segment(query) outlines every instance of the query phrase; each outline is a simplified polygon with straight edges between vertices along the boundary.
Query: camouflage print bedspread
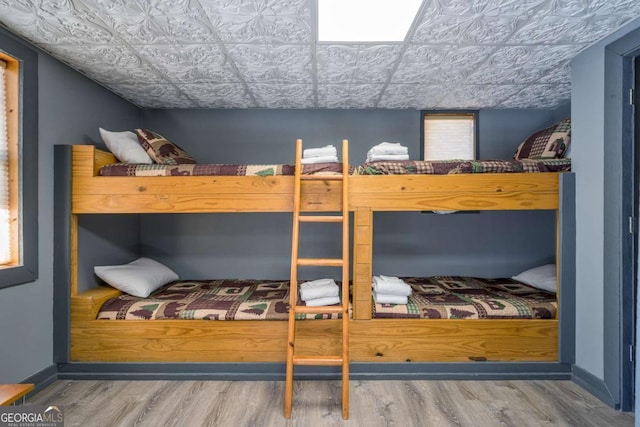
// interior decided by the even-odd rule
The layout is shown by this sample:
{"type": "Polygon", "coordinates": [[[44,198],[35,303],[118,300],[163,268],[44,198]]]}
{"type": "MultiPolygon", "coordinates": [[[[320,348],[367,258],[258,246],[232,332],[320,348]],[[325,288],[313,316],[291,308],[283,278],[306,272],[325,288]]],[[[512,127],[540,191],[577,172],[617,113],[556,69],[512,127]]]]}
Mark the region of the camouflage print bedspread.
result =
{"type": "Polygon", "coordinates": [[[411,286],[413,291],[407,305],[385,304],[372,304],[372,318],[405,318],[454,319],[491,319],[520,318],[549,319],[555,317],[557,306],[556,298],[554,294],[534,288],[512,279],[486,279],[456,276],[435,276],[426,278],[406,277],[402,279],[411,286]]]}
{"type": "Polygon", "coordinates": [[[366,163],[357,167],[356,174],[365,175],[391,175],[414,174],[436,174],[440,175],[449,174],[501,173],[528,173],[551,172],[565,172],[571,170],[571,159],[525,159],[519,160],[511,159],[509,160],[478,160],[470,161],[454,160],[432,161],[409,160],[405,161],[379,161],[366,163]]]}
{"type": "MultiPolygon", "coordinates": [[[[294,175],[295,166],[283,164],[262,165],[207,164],[180,164],[176,165],[156,164],[132,164],[118,163],[103,166],[98,173],[102,176],[135,176],[139,177],[148,176],[261,176],[294,175]]],[[[303,165],[303,174],[338,174],[342,172],[342,163],[320,163],[303,165]]],[[[350,173],[354,170],[351,166],[350,173]]]]}
{"type": "MultiPolygon", "coordinates": [[[[194,320],[288,320],[289,281],[225,279],[221,280],[198,280],[174,282],[159,289],[145,299],[124,294],[105,302],[97,315],[97,319],[125,320],[187,319],[194,320]]],[[[340,314],[298,314],[298,319],[314,319],[341,318],[340,314]]],[[[298,305],[306,305],[300,299],[298,305]]]]}

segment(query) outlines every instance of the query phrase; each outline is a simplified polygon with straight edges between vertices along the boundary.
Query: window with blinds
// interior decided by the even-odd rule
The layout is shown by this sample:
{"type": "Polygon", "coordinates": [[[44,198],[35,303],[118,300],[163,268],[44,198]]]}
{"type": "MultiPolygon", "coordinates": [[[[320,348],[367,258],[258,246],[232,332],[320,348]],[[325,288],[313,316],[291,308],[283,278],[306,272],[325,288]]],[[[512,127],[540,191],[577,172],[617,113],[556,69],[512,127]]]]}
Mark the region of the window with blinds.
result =
{"type": "Polygon", "coordinates": [[[28,45],[10,36],[0,27],[0,289],[34,281],[38,275],[38,156],[38,53],[28,45]],[[28,173],[25,173],[25,165],[29,165],[28,173]]]}
{"type": "Polygon", "coordinates": [[[0,59],[0,266],[5,265],[10,265],[15,263],[15,248],[12,248],[14,240],[12,237],[11,216],[10,169],[9,141],[8,137],[7,124],[8,99],[7,98],[7,64],[5,60],[0,59]]]}
{"type": "Polygon", "coordinates": [[[422,151],[424,160],[449,160],[453,159],[468,160],[472,160],[476,158],[477,112],[457,112],[453,113],[431,112],[423,112],[423,136],[422,151]]]}

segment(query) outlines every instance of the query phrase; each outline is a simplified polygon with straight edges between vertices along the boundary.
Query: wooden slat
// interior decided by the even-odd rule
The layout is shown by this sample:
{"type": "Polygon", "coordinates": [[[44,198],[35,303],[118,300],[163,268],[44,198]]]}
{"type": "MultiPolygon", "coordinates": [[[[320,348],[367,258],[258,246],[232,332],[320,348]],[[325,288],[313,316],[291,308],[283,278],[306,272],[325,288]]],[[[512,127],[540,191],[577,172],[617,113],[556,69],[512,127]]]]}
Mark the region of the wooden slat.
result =
{"type": "Polygon", "coordinates": [[[10,405],[18,400],[34,389],[34,384],[0,384],[0,406],[6,406],[10,405]]]}
{"type": "Polygon", "coordinates": [[[297,355],[293,357],[293,363],[296,365],[319,366],[341,366],[343,361],[342,357],[338,356],[326,356],[322,357],[314,356],[301,355],[297,355]]]}
{"type": "Polygon", "coordinates": [[[302,314],[313,314],[317,313],[318,314],[322,313],[331,314],[342,313],[346,310],[341,306],[295,306],[295,312],[302,314]]]}
{"type": "Polygon", "coordinates": [[[303,181],[342,181],[342,175],[323,175],[317,174],[315,175],[301,175],[300,179],[303,181]]]}
{"type": "Polygon", "coordinates": [[[336,267],[340,267],[344,265],[344,262],[342,258],[298,258],[297,265],[302,266],[319,266],[336,267]]]}
{"type": "Polygon", "coordinates": [[[350,208],[355,209],[360,206],[382,211],[427,210],[525,210],[558,209],[559,173],[508,173],[504,174],[429,175],[417,175],[355,176],[351,177],[350,197],[350,208]]]}
{"type": "MultiPolygon", "coordinates": [[[[88,321],[72,320],[71,335],[71,361],[112,362],[285,362],[286,355],[287,321],[222,321],[172,320],[88,321]]],[[[365,321],[353,320],[349,322],[350,358],[351,362],[433,362],[482,360],[497,361],[558,361],[558,320],[506,319],[478,320],[374,319],[365,321]]],[[[301,332],[296,338],[296,350],[299,354],[322,355],[334,355],[340,353],[340,320],[304,320],[296,323],[301,332]]]]}
{"type": "Polygon", "coordinates": [[[465,320],[413,319],[374,319],[351,321],[351,361],[389,362],[414,361],[418,362],[455,361],[459,362],[480,360],[495,361],[558,361],[558,321],[554,319],[547,320],[525,319],[497,319],[465,320]]]}
{"type": "MultiPolygon", "coordinates": [[[[284,362],[286,358],[287,321],[261,321],[158,320],[151,321],[141,320],[116,321],[112,320],[94,320],[88,321],[72,320],[70,335],[71,343],[71,361],[102,362],[284,362]]],[[[307,320],[299,322],[297,327],[301,334],[296,343],[296,350],[308,355],[334,355],[340,352],[340,340],[336,333],[340,327],[340,320],[307,320]]]]}
{"type": "Polygon", "coordinates": [[[325,223],[332,222],[330,223],[338,222],[342,222],[343,218],[343,216],[342,215],[330,216],[325,216],[315,215],[313,216],[300,216],[299,219],[300,222],[314,222],[325,223]]]}
{"type": "MultiPolygon", "coordinates": [[[[219,177],[215,179],[203,177],[76,177],[73,182],[72,212],[77,214],[86,213],[171,213],[244,212],[292,212],[292,189],[288,181],[291,177],[219,177]]],[[[303,212],[336,211],[340,209],[340,203],[335,200],[334,187],[324,188],[321,183],[314,183],[301,197],[301,208],[303,212]]]]}
{"type": "Polygon", "coordinates": [[[371,319],[371,295],[372,267],[373,213],[371,209],[367,207],[357,207],[354,217],[355,218],[354,229],[354,240],[353,244],[354,248],[353,267],[354,271],[353,278],[353,315],[355,319],[371,319]]]}
{"type": "Polygon", "coordinates": [[[290,202],[280,198],[275,198],[269,194],[229,194],[225,195],[219,194],[214,197],[205,195],[195,195],[186,193],[182,195],[150,195],[142,194],[135,196],[123,195],[115,193],[110,195],[88,195],[76,194],[73,198],[72,213],[77,214],[92,213],[96,214],[101,213],[198,213],[221,212],[285,212],[290,211],[290,202]]]}

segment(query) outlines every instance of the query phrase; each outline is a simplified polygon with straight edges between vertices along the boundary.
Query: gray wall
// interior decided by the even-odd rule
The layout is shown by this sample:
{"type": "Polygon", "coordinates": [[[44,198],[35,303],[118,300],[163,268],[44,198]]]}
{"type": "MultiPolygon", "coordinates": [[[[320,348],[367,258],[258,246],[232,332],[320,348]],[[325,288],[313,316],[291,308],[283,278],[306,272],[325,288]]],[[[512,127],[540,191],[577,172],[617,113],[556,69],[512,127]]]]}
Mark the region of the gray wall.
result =
{"type": "Polygon", "coordinates": [[[572,140],[580,142],[572,144],[572,168],[576,175],[576,315],[576,364],[599,378],[603,378],[603,309],[602,305],[603,283],[604,197],[603,187],[604,179],[604,133],[602,127],[604,112],[604,56],[599,49],[592,48],[579,55],[572,63],[573,68],[572,87],[572,140]]]}
{"type": "Polygon", "coordinates": [[[622,111],[627,100],[623,90],[622,55],[640,48],[640,20],[635,20],[615,33],[582,52],[572,62],[572,134],[574,142],[572,150],[573,166],[576,176],[576,366],[602,380],[614,403],[620,402],[620,327],[619,323],[623,220],[628,213],[622,211],[622,182],[623,146],[622,111]]]}
{"type": "MultiPolygon", "coordinates": [[[[307,148],[331,143],[337,146],[342,139],[349,139],[351,164],[363,163],[368,148],[382,141],[396,141],[408,146],[411,158],[420,158],[420,113],[416,111],[359,110],[148,110],[143,112],[143,124],[182,146],[200,162],[241,163],[293,163],[295,138],[302,138],[307,148]]],[[[375,215],[374,272],[390,274],[466,274],[484,276],[507,276],[551,260],[555,252],[555,215],[551,212],[487,212],[444,216],[412,212],[408,213],[380,213],[375,215]]],[[[234,277],[283,279],[289,276],[291,214],[223,214],[219,215],[145,215],[141,221],[141,253],[166,263],[185,278],[211,278],[234,277]]],[[[510,158],[523,138],[554,121],[557,115],[565,115],[567,108],[563,111],[541,110],[485,110],[479,114],[479,155],[483,158],[510,158]]],[[[301,233],[302,256],[339,256],[339,235],[332,225],[314,224],[301,233]]],[[[326,270],[305,269],[299,274],[304,279],[328,274],[326,270]]]]}
{"type": "Polygon", "coordinates": [[[26,171],[33,167],[39,167],[39,279],[34,282],[0,290],[0,340],[2,347],[0,354],[0,383],[18,382],[52,365],[53,341],[52,321],[53,277],[53,252],[67,250],[55,245],[53,239],[53,145],[91,143],[99,140],[98,126],[116,129],[129,129],[139,123],[139,109],[109,92],[45,54],[39,54],[39,165],[27,165],[26,171]]]}

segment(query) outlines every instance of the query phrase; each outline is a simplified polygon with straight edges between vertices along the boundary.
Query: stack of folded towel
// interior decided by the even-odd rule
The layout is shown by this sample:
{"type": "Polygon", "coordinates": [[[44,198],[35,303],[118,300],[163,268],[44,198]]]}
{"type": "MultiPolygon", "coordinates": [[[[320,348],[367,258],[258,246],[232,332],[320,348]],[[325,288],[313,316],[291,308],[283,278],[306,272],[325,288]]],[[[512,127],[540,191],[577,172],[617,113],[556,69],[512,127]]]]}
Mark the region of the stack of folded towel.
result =
{"type": "Polygon", "coordinates": [[[385,304],[407,304],[409,295],[411,295],[412,289],[407,283],[397,277],[380,275],[381,276],[374,276],[372,285],[373,291],[373,296],[376,303],[385,304]]]}
{"type": "Polygon", "coordinates": [[[313,281],[305,282],[300,285],[300,296],[307,306],[326,306],[340,303],[339,288],[333,279],[319,279],[313,281]]]}
{"type": "Polygon", "coordinates": [[[328,145],[324,147],[308,149],[303,150],[303,157],[301,161],[303,165],[304,164],[329,163],[337,163],[338,161],[336,148],[332,145],[328,145]]]}
{"type": "Polygon", "coordinates": [[[379,161],[384,160],[409,160],[408,149],[407,147],[403,146],[399,143],[383,142],[375,146],[370,149],[367,154],[367,162],[379,161]]]}

